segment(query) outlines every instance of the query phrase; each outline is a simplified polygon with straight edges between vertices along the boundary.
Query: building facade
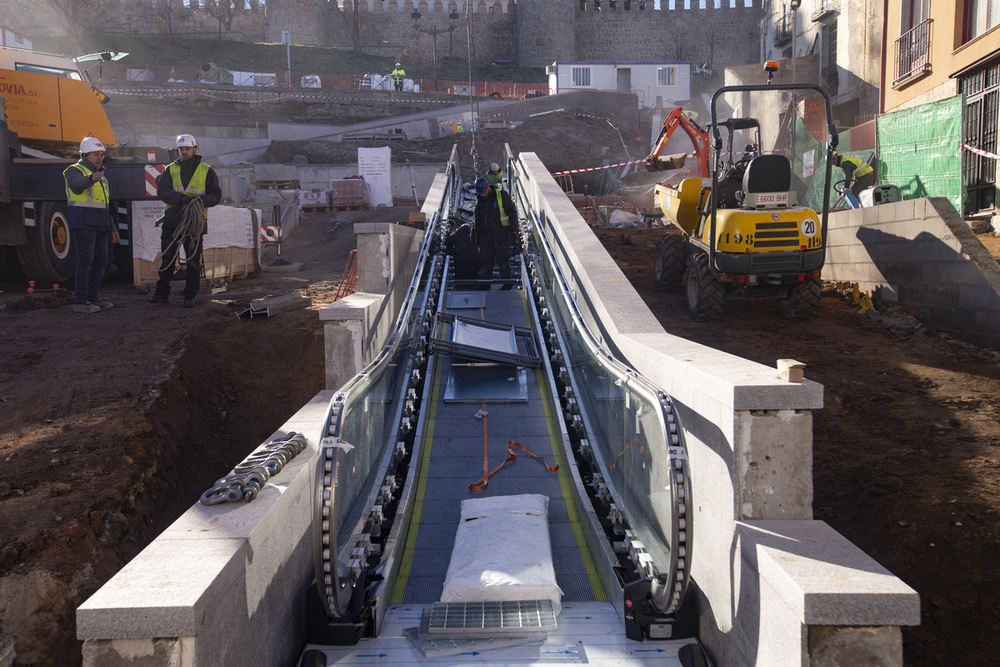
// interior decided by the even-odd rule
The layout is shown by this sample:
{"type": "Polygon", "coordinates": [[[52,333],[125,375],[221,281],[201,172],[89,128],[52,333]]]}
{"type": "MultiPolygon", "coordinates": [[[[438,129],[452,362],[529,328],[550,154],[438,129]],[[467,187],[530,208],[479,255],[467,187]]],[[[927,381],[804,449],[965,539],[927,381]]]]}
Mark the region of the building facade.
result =
{"type": "Polygon", "coordinates": [[[882,80],[883,100],[882,110],[886,112],[908,109],[940,102],[961,94],[961,164],[964,195],[963,212],[966,216],[995,214],[1000,203],[997,187],[998,126],[1000,87],[1000,3],[996,0],[910,0],[902,3],[887,3],[885,21],[885,67],[882,80]]]}

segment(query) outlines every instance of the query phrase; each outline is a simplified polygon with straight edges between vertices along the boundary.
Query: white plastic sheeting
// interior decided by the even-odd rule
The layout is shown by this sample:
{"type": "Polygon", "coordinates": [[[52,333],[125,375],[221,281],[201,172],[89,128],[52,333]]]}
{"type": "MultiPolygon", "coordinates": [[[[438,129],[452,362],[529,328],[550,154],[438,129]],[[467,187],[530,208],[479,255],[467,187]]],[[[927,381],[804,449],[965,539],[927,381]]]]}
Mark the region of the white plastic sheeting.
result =
{"type": "Polygon", "coordinates": [[[461,517],[449,566],[443,588],[441,602],[472,602],[550,599],[556,616],[560,612],[562,591],[556,582],[548,524],[548,497],[537,493],[462,500],[461,517]]]}

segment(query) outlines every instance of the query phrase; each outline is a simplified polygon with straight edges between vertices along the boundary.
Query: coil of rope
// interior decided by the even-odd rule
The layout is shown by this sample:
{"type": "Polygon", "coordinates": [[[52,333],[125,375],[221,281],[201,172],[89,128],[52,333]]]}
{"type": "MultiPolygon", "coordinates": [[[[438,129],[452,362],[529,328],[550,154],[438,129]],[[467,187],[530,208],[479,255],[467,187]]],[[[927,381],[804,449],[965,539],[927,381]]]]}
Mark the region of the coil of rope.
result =
{"type": "Polygon", "coordinates": [[[206,230],[205,208],[199,196],[191,199],[189,203],[183,206],[180,224],[174,232],[170,244],[182,244],[186,238],[190,238],[196,243],[195,248],[196,253],[206,230]]]}

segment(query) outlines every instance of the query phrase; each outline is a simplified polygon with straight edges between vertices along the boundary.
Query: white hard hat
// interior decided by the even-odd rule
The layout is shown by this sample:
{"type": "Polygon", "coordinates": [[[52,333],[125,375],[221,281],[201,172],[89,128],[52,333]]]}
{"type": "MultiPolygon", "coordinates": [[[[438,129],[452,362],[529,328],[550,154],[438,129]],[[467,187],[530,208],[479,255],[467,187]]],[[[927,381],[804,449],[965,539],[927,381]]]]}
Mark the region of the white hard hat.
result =
{"type": "Polygon", "coordinates": [[[492,162],[494,163],[491,163],[491,171],[498,172],[500,168],[498,164],[496,162],[492,162]]]}
{"type": "Polygon", "coordinates": [[[401,63],[400,62],[396,62],[395,65],[397,68],[401,66],[401,63]]]}
{"type": "Polygon", "coordinates": [[[182,134],[176,137],[176,147],[197,147],[197,142],[194,136],[187,134],[182,134]]]}
{"type": "Polygon", "coordinates": [[[81,141],[79,152],[82,154],[86,154],[91,152],[106,151],[105,146],[97,139],[93,137],[87,137],[81,141]]]}

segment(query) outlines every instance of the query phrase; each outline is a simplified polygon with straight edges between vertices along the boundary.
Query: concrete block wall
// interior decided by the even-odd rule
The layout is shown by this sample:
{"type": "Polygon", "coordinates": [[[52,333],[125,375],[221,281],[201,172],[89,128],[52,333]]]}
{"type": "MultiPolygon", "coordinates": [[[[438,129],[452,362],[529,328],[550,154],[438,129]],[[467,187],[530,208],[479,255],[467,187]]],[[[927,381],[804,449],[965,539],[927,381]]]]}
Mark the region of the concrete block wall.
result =
{"type": "Polygon", "coordinates": [[[684,428],[691,470],[694,517],[692,571],[701,611],[701,638],[719,665],[801,666],[823,664],[859,625],[878,637],[876,665],[902,665],[900,625],[919,624],[919,596],[823,523],[812,520],[812,410],[822,408],[822,387],[814,382],[790,383],[779,379],[777,370],[669,335],[662,328],[536,156],[521,153],[518,166],[530,201],[550,235],[573,293],[589,295],[577,301],[591,327],[610,350],[620,352],[637,370],[672,395],[684,428]],[[822,581],[822,597],[829,613],[806,614],[817,581],[822,581]],[[809,642],[814,629],[829,628],[824,641],[809,642]],[[762,558],[745,556],[765,548],[769,567],[761,567],[762,558]],[[885,577],[864,578],[867,572],[884,572],[885,577]]]}
{"type": "Polygon", "coordinates": [[[305,596],[313,571],[312,516],[315,460],[332,392],[324,391],[318,394],[264,442],[298,431],[306,437],[307,447],[266,484],[253,503],[227,503],[211,506],[196,504],[77,609],[77,637],[83,641],[83,667],[187,667],[230,664],[289,665],[305,641],[305,596]]]}
{"type": "Polygon", "coordinates": [[[980,346],[1000,349],[1000,265],[976,237],[969,226],[946,198],[929,197],[830,214],[827,257],[823,273],[824,280],[859,283],[860,289],[883,301],[899,303],[923,323],[980,346]]]}
{"type": "MultiPolygon", "coordinates": [[[[413,228],[385,223],[366,223],[356,225],[359,269],[357,292],[320,308],[320,316],[324,329],[326,388],[333,390],[339,389],[373,360],[391,333],[417,259],[424,233],[413,228]]],[[[436,176],[428,192],[421,211],[432,220],[446,192],[448,178],[442,173],[436,176]]]]}

